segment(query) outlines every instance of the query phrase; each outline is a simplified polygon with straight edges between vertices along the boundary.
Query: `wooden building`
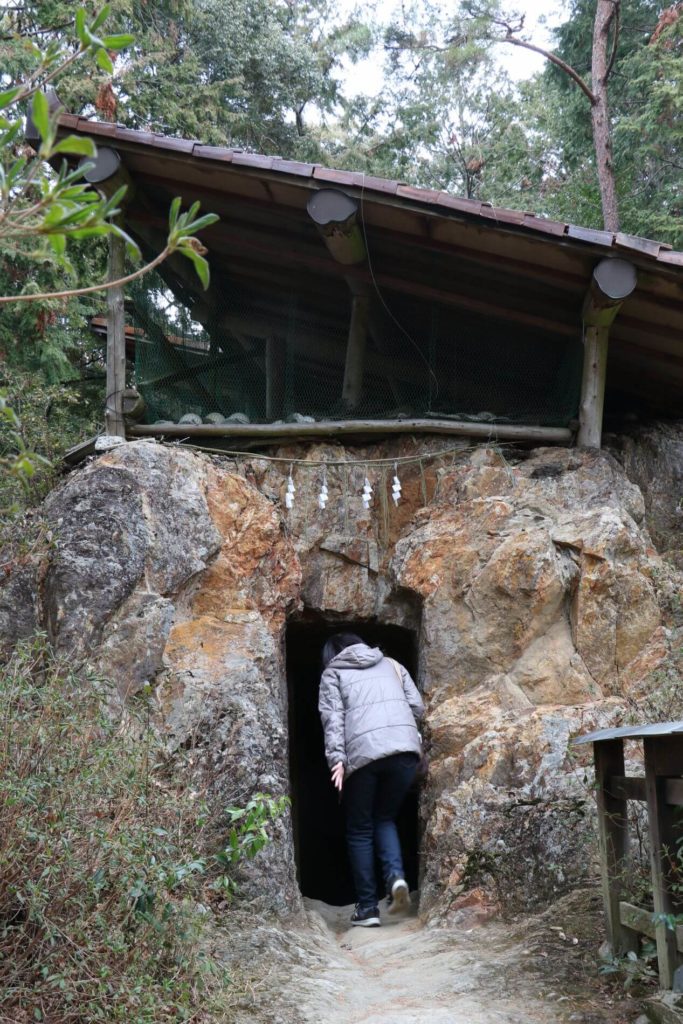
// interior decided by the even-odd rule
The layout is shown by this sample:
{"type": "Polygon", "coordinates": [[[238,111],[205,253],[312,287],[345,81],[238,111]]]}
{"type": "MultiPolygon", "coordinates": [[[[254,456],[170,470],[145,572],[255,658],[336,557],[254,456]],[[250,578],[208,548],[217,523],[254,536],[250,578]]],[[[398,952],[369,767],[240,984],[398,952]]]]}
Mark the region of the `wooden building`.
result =
{"type": "MultiPolygon", "coordinates": [[[[129,180],[129,197],[123,213],[126,228],[150,258],[164,248],[169,206],[175,195],[220,215],[220,222],[202,233],[211,267],[211,285],[205,293],[187,260],[176,254],[159,271],[177,306],[171,330],[158,319],[154,305],[126,296],[135,327],[136,384],[147,403],[146,422],[129,429],[135,435],[150,434],[274,438],[402,431],[466,433],[479,436],[600,445],[604,398],[608,411],[680,416],[683,379],[683,254],[649,239],[584,228],[367,175],[175,139],[64,114],[60,130],[91,136],[105,156],[100,182],[129,180]],[[176,425],[185,411],[204,423],[176,425]]],[[[123,433],[122,393],[125,386],[123,298],[110,293],[108,430],[123,433]]],[[[123,256],[113,244],[111,273],[121,269],[123,256]]]]}

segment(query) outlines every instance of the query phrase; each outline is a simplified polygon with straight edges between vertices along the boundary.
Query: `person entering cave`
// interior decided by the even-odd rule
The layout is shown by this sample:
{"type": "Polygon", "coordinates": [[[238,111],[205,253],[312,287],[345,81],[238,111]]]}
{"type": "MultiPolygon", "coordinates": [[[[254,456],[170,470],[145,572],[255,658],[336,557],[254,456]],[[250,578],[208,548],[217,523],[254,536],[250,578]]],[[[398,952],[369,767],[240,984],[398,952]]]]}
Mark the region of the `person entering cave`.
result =
{"type": "Polygon", "coordinates": [[[381,649],[369,647],[356,633],[338,633],[327,639],[322,651],[323,671],[320,683],[318,706],[325,736],[325,754],[333,783],[345,805],[346,839],[357,902],[351,921],[352,926],[373,927],[380,925],[375,868],[375,856],[381,865],[385,890],[389,898],[389,913],[395,913],[408,907],[409,897],[396,821],[402,803],[415,777],[421,754],[421,743],[418,724],[424,712],[423,701],[410,675],[403,665],[383,655],[381,649]]]}

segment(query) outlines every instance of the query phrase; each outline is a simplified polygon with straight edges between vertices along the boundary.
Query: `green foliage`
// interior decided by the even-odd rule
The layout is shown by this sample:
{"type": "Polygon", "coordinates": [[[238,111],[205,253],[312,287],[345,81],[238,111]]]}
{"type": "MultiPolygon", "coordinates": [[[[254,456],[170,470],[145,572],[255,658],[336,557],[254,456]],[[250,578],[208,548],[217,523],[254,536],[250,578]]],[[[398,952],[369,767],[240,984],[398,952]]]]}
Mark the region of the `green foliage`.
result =
{"type": "MultiPolygon", "coordinates": [[[[653,42],[652,38],[663,6],[650,0],[621,3],[621,26],[609,88],[609,98],[615,173],[622,230],[667,241],[679,248],[683,245],[683,233],[680,200],[682,124],[681,80],[683,67],[683,28],[680,17],[653,42]]],[[[545,136],[557,156],[555,175],[558,185],[554,201],[559,215],[588,226],[602,227],[600,207],[594,164],[589,105],[583,95],[563,72],[550,64],[538,80],[551,115],[545,124],[545,136]]],[[[566,21],[557,32],[557,53],[590,81],[592,27],[595,5],[585,0],[572,0],[566,21]]],[[[533,115],[526,123],[532,132],[538,123],[533,115]]]]}
{"type": "MultiPolygon", "coordinates": [[[[113,99],[116,105],[116,119],[129,126],[203,140],[207,144],[237,144],[264,152],[305,157],[318,152],[318,121],[331,114],[342,99],[338,75],[343,62],[365,55],[371,42],[371,32],[359,19],[340,16],[332,0],[158,0],[154,4],[141,0],[112,0],[110,21],[118,30],[136,37],[124,60],[114,61],[114,77],[92,64],[66,75],[60,85],[60,96],[70,112],[105,108],[113,99]],[[307,111],[316,111],[308,124],[307,111]]],[[[36,26],[58,35],[69,18],[68,5],[58,0],[24,0],[21,13],[14,15],[17,28],[27,31],[36,26]]],[[[12,68],[21,66],[21,55],[10,45],[5,56],[12,68]]]]}
{"type": "Polygon", "coordinates": [[[683,249],[683,206],[681,198],[681,183],[683,176],[683,17],[679,17],[655,42],[638,48],[624,57],[620,67],[622,86],[619,92],[620,110],[614,133],[614,149],[616,165],[619,170],[621,212],[624,230],[668,241],[676,248],[683,249]]]}
{"type": "Polygon", "coordinates": [[[23,438],[21,424],[15,410],[8,402],[6,394],[0,390],[0,494],[9,492],[10,499],[7,504],[11,510],[16,506],[15,493],[19,490],[26,492],[32,485],[33,479],[41,466],[45,467],[47,463],[45,459],[32,450],[23,438]]]}
{"type": "Polygon", "coordinates": [[[100,397],[101,387],[99,378],[78,380],[67,383],[46,384],[42,373],[34,374],[6,367],[2,382],[4,392],[0,394],[0,407],[4,406],[4,418],[0,424],[0,460],[6,472],[0,473],[0,515],[14,514],[40,501],[54,484],[58,476],[57,461],[62,453],[81,439],[84,431],[92,436],[99,427],[102,414],[100,397]]]}
{"type": "MultiPolygon", "coordinates": [[[[60,97],[69,111],[113,118],[129,126],[358,169],[590,226],[602,226],[587,98],[566,75],[552,65],[529,81],[515,85],[495,64],[502,29],[496,19],[515,17],[500,0],[464,0],[453,6],[438,0],[398,4],[387,26],[372,25],[373,12],[346,16],[329,0],[114,0],[99,12],[91,0],[76,12],[68,0],[24,0],[0,10],[0,51],[4,195],[16,205],[28,180],[23,215],[11,231],[0,229],[0,294],[58,291],[104,277],[105,243],[118,197],[105,201],[66,169],[51,175],[21,140],[21,116],[30,106],[42,156],[87,158],[87,140],[54,140],[54,121],[35,86],[59,76],[60,97]],[[372,51],[385,58],[385,83],[377,96],[350,95],[342,72],[372,51]]],[[[622,22],[610,90],[614,155],[622,229],[683,245],[680,193],[681,155],[681,18],[652,41],[661,6],[651,0],[622,3],[622,22]]],[[[94,354],[85,318],[101,310],[101,293],[95,298],[48,299],[4,307],[0,323],[0,358],[12,368],[29,372],[54,385],[77,379],[94,354]]],[[[566,20],[557,33],[557,52],[589,80],[594,2],[571,0],[566,20]]],[[[190,234],[170,240],[189,259],[206,287],[209,272],[203,246],[190,234]]]]}
{"type": "MultiPolygon", "coordinates": [[[[39,23],[31,22],[29,7],[13,7],[0,15],[0,26],[9,60],[0,102],[0,305],[12,299],[13,308],[0,325],[0,349],[9,368],[40,373],[38,386],[73,379],[92,342],[83,338],[83,316],[89,306],[71,301],[83,289],[78,287],[83,278],[91,278],[103,251],[96,244],[111,235],[124,239],[130,257],[137,258],[140,250],[117,220],[126,186],[107,196],[91,187],[83,178],[97,152],[93,141],[73,135],[58,139],[58,110],[51,110],[44,88],[87,56],[94,57],[98,67],[109,74],[113,69],[111,55],[133,43],[129,33],[104,34],[102,30],[112,10],[108,4],[89,15],[85,8],[76,8],[74,24],[61,22],[55,30],[44,32],[39,23]],[[27,116],[36,148],[22,143],[27,116]]],[[[209,265],[204,257],[206,250],[194,234],[219,219],[213,213],[198,217],[198,203],[181,215],[179,199],[174,205],[166,247],[153,264],[176,250],[191,261],[205,289],[209,283],[209,265]]],[[[16,417],[8,424],[6,412],[0,479],[4,491],[18,480],[27,487],[42,463],[24,442],[25,430],[16,417]]],[[[65,17],[61,6],[49,5],[51,16],[65,17]]],[[[49,14],[40,4],[37,13],[49,14]]],[[[85,291],[98,289],[89,283],[85,291]]]]}
{"type": "Polygon", "coordinates": [[[201,791],[177,784],[148,723],[144,701],[139,713],[119,720],[116,697],[94,675],[77,675],[68,664],[55,659],[41,639],[20,646],[0,677],[0,701],[3,711],[0,739],[0,1014],[3,1018],[77,1022],[120,1021],[129,1024],[161,1024],[211,1016],[210,1007],[230,980],[205,953],[212,890],[227,893],[235,889],[225,871],[267,843],[266,822],[284,810],[285,801],[257,794],[245,809],[231,808],[227,811],[228,856],[206,849],[210,821],[213,835],[217,828],[201,791]]]}
{"type": "Polygon", "coordinates": [[[599,973],[604,976],[615,976],[621,980],[624,990],[635,996],[641,996],[654,990],[658,983],[657,954],[655,942],[643,941],[639,956],[635,951],[629,951],[625,956],[613,957],[600,967],[599,973]]]}
{"type": "MultiPolygon", "coordinates": [[[[71,167],[64,158],[56,174],[49,174],[45,164],[59,155],[95,158],[96,149],[93,141],[72,137],[57,141],[57,111],[50,112],[44,88],[85,54],[109,61],[107,50],[121,49],[132,41],[128,36],[100,36],[96,34],[109,13],[106,5],[92,20],[88,20],[85,9],[77,8],[75,24],[76,39],[71,45],[63,35],[56,35],[41,46],[33,39],[19,39],[25,51],[27,65],[22,79],[12,81],[9,88],[0,94],[0,216],[0,239],[3,254],[27,252],[35,259],[44,258],[49,243],[61,269],[72,271],[66,255],[67,240],[121,232],[114,219],[123,193],[106,198],[83,181],[88,162],[71,167]],[[25,124],[24,111],[28,113],[36,141],[35,151],[25,148],[18,150],[25,124]],[[39,247],[34,252],[26,246],[37,242],[39,247]]],[[[133,255],[138,255],[137,245],[127,239],[133,255]]]]}
{"type": "MultiPolygon", "coordinates": [[[[414,182],[588,226],[603,226],[588,98],[566,74],[549,62],[544,72],[515,85],[494,64],[507,23],[519,26],[519,15],[497,0],[463,0],[454,8],[441,3],[400,5],[384,36],[388,88],[376,99],[358,97],[345,108],[337,141],[341,163],[414,182]]],[[[611,128],[622,230],[683,245],[680,193],[681,159],[681,18],[651,41],[662,6],[648,0],[624,4],[610,87],[611,128]]],[[[590,83],[592,34],[595,4],[586,0],[572,0],[567,20],[558,31],[556,52],[590,83]]],[[[534,41],[521,29],[519,36],[534,41]]]]}
{"type": "Polygon", "coordinates": [[[486,34],[489,16],[462,3],[455,13],[441,4],[402,6],[383,36],[388,87],[377,100],[356,99],[346,110],[343,124],[348,143],[340,156],[345,166],[361,166],[374,173],[383,173],[429,187],[441,188],[462,195],[504,205],[530,207],[526,192],[540,186],[544,171],[544,153],[539,137],[527,131],[525,99],[495,63],[486,34]]]}
{"type": "Polygon", "coordinates": [[[225,848],[216,855],[216,861],[222,866],[228,867],[244,859],[252,859],[269,841],[266,826],[268,822],[281,816],[289,805],[289,799],[285,797],[276,798],[265,794],[258,793],[242,808],[232,806],[225,809],[231,826],[225,848]]]}

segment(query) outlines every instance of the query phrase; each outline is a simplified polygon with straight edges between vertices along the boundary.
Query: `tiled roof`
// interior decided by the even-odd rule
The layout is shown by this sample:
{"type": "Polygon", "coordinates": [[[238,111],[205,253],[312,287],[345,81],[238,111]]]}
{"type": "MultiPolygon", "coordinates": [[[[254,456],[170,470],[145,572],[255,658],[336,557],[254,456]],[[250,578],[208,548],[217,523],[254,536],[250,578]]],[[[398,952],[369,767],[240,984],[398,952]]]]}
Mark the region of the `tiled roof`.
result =
{"type": "Polygon", "coordinates": [[[320,165],[247,152],[240,149],[208,146],[196,141],[179,139],[157,134],[129,129],[118,125],[65,114],[60,119],[61,128],[109,140],[113,144],[130,144],[171,152],[204,160],[230,164],[237,168],[278,174],[288,178],[308,179],[321,185],[360,189],[369,197],[394,197],[405,202],[406,206],[420,204],[433,210],[456,211],[483,222],[510,226],[541,235],[589,243],[617,254],[649,258],[669,267],[683,267],[683,252],[674,251],[669,244],[629,234],[586,228],[537,216],[532,212],[517,211],[431,189],[417,188],[395,180],[368,175],[363,172],[332,169],[320,165]]]}

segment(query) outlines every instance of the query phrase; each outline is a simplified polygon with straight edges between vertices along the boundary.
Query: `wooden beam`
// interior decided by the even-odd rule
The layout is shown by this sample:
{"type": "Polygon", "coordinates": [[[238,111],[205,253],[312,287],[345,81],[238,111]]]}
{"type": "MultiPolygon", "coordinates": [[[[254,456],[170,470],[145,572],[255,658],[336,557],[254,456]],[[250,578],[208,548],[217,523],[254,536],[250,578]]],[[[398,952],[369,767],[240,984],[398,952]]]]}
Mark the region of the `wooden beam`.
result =
{"type": "Polygon", "coordinates": [[[572,432],[566,428],[463,422],[452,420],[424,419],[405,419],[401,420],[367,420],[321,421],[310,424],[295,423],[277,424],[266,423],[209,425],[196,426],[182,425],[159,427],[152,425],[137,425],[129,429],[130,436],[207,437],[261,437],[265,438],[324,437],[356,435],[425,434],[478,437],[492,442],[499,440],[512,440],[556,443],[566,445],[572,441],[572,432]]]}
{"type": "MultiPolygon", "coordinates": [[[[585,282],[585,274],[551,267],[548,262],[536,263],[508,255],[496,250],[479,250],[458,242],[445,241],[432,236],[425,237],[383,225],[379,227],[373,225],[371,230],[379,230],[389,243],[405,252],[411,246],[419,249],[440,252],[470,263],[483,265],[497,269],[509,267],[525,281],[533,277],[553,283],[564,290],[582,292],[585,282]]],[[[294,233],[301,230],[300,208],[292,205],[275,204],[271,201],[260,198],[232,193],[207,185],[192,184],[183,190],[187,202],[198,199],[204,203],[209,196],[223,206],[218,211],[223,219],[236,225],[246,208],[250,210],[248,224],[254,224],[253,211],[258,211],[260,224],[265,226],[269,220],[263,214],[272,214],[274,204],[277,209],[277,218],[282,230],[294,233]]],[[[177,180],[168,176],[137,170],[136,179],[141,185],[158,186],[169,190],[169,201],[177,192],[177,180]]],[[[450,225],[462,226],[465,219],[451,216],[447,209],[436,214],[439,225],[445,221],[450,225]]],[[[524,238],[531,241],[538,240],[525,233],[524,238]]],[[[380,198],[373,193],[373,202],[380,198]]],[[[517,242],[518,235],[510,239],[517,242]]]]}
{"type": "Polygon", "coordinates": [[[658,737],[652,753],[653,762],[658,776],[679,778],[683,776],[683,746],[680,735],[671,734],[658,737]]]}
{"type": "Polygon", "coordinates": [[[603,260],[595,267],[583,306],[584,338],[584,357],[579,414],[580,426],[577,441],[578,446],[601,448],[601,443],[609,333],[609,329],[624,299],[634,290],[637,280],[636,268],[627,261],[616,258],[603,260]]]}
{"type": "MultiPolygon", "coordinates": [[[[107,333],[105,427],[107,435],[125,438],[126,434],[123,412],[123,402],[125,386],[126,349],[124,302],[124,291],[122,286],[117,286],[107,290],[107,333]]],[[[116,235],[109,235],[108,280],[112,281],[123,277],[125,272],[125,241],[116,235]]]]}
{"type": "MultiPolygon", "coordinates": [[[[613,776],[609,781],[609,790],[621,799],[644,802],[646,798],[645,777],[635,777],[613,776]]],[[[662,783],[664,788],[664,799],[667,805],[674,806],[683,806],[683,778],[664,778],[662,783]]]]}
{"type": "MultiPolygon", "coordinates": [[[[620,920],[623,925],[653,940],[656,940],[656,930],[652,912],[626,902],[620,902],[620,920]]],[[[679,924],[675,927],[676,946],[679,953],[683,953],[683,926],[679,924]]]]}
{"type": "MultiPolygon", "coordinates": [[[[357,222],[358,203],[342,191],[334,189],[318,189],[310,198],[307,204],[307,212],[315,224],[328,250],[336,262],[348,266],[364,262],[367,257],[366,247],[357,222]]],[[[352,296],[352,305],[347,344],[344,376],[342,388],[342,403],[349,412],[355,410],[361,401],[370,316],[370,289],[368,283],[347,274],[345,278],[352,296]]],[[[391,386],[395,392],[395,380],[391,386]]]]}
{"type": "MultiPolygon", "coordinates": [[[[371,226],[374,208],[393,208],[403,215],[410,214],[441,223],[445,220],[471,227],[476,231],[481,228],[483,219],[477,210],[455,210],[445,204],[434,204],[431,208],[422,201],[388,193],[381,193],[363,188],[362,177],[359,173],[357,185],[343,184],[344,189],[350,197],[366,203],[366,220],[371,226]]],[[[521,242],[527,248],[535,244],[541,250],[561,251],[564,255],[580,258],[589,248],[585,242],[578,244],[572,236],[529,230],[529,224],[496,222],[496,211],[492,210],[484,223],[487,232],[495,236],[509,238],[514,246],[521,242]]],[[[258,179],[260,184],[270,183],[277,187],[285,184],[305,194],[320,188],[320,179],[305,177],[287,178],[280,172],[263,168],[247,168],[217,162],[203,174],[204,180],[218,168],[225,183],[234,175],[258,179]]],[[[159,174],[158,159],[154,171],[138,170],[137,175],[153,182],[163,183],[176,194],[178,186],[178,176],[169,160],[164,169],[167,173],[159,174]]],[[[264,199],[225,188],[213,190],[217,197],[222,196],[240,203],[265,203],[264,199]]],[[[191,181],[186,183],[184,190],[189,198],[195,189],[197,199],[211,190],[203,182],[191,181]]],[[[191,155],[173,152],[173,163],[185,164],[197,171],[197,158],[191,155]]],[[[676,268],[659,263],[657,272],[669,276],[675,281],[676,268]]],[[[605,248],[596,243],[593,250],[598,257],[605,248]]],[[[138,154],[141,148],[134,143],[129,147],[132,152],[138,154]]],[[[117,140],[117,145],[124,151],[129,148],[125,142],[117,140]]],[[[292,203],[286,209],[297,209],[292,203]]],[[[492,259],[499,258],[496,252],[492,259]]]]}
{"type": "MultiPolygon", "coordinates": [[[[322,253],[317,254],[312,247],[293,243],[286,246],[286,262],[326,275],[355,280],[357,289],[362,285],[372,289],[377,287],[405,295],[412,295],[448,306],[465,309],[481,316],[519,324],[542,332],[576,338],[580,332],[576,324],[521,310],[495,302],[493,298],[475,298],[471,294],[450,288],[441,288],[375,270],[373,275],[369,269],[356,266],[350,267],[339,264],[322,253]]],[[[207,229],[207,243],[211,248],[212,262],[223,262],[229,267],[231,255],[237,253],[244,258],[259,256],[281,262],[283,255],[282,244],[277,245],[246,231],[231,230],[221,223],[207,229]],[[227,254],[220,246],[221,241],[230,247],[227,254]]],[[[129,220],[131,231],[136,236],[142,234],[138,224],[146,219],[146,214],[139,218],[137,211],[129,220]]]]}
{"type": "Polygon", "coordinates": [[[594,754],[602,888],[608,938],[614,955],[619,956],[637,947],[637,937],[622,927],[619,910],[623,880],[623,872],[628,846],[627,809],[626,801],[621,794],[612,790],[609,783],[612,777],[624,777],[624,760],[623,741],[618,739],[594,743],[594,754]]]}
{"type": "Polygon", "coordinates": [[[356,409],[360,402],[362,392],[368,329],[369,307],[369,297],[365,295],[354,295],[352,299],[352,307],[347,346],[345,368],[342,392],[342,401],[346,408],[350,410],[356,409]]]}
{"type": "Polygon", "coordinates": [[[607,783],[608,789],[617,799],[624,800],[628,800],[645,801],[646,797],[645,790],[645,779],[638,777],[612,776],[607,783]]]}

